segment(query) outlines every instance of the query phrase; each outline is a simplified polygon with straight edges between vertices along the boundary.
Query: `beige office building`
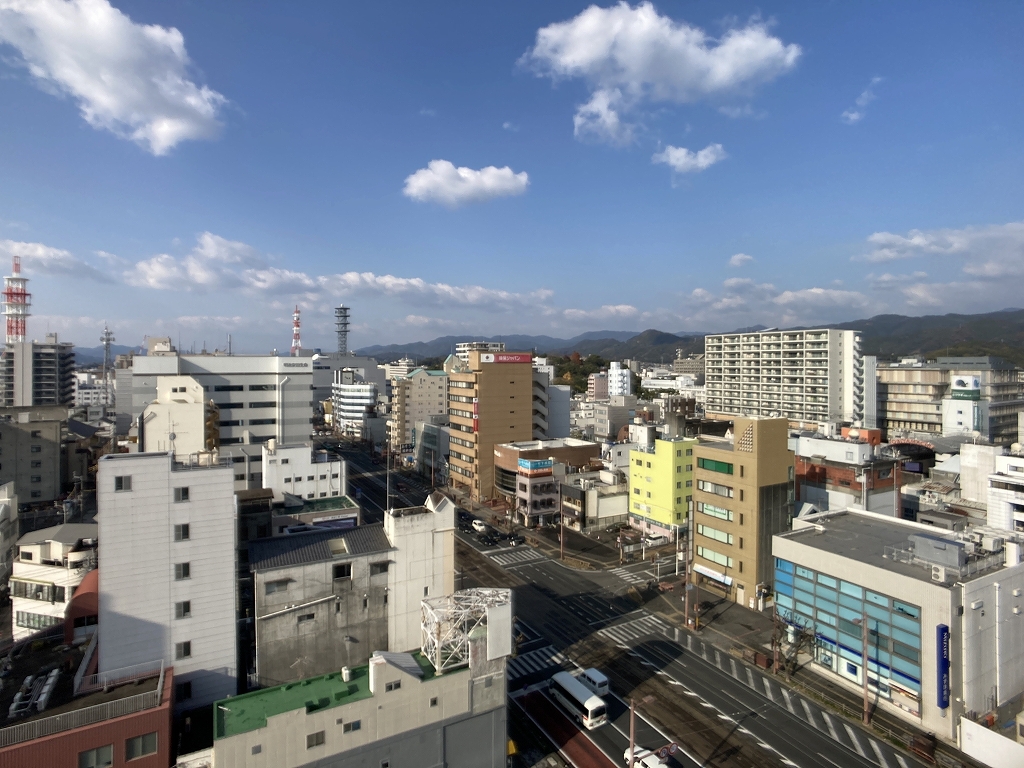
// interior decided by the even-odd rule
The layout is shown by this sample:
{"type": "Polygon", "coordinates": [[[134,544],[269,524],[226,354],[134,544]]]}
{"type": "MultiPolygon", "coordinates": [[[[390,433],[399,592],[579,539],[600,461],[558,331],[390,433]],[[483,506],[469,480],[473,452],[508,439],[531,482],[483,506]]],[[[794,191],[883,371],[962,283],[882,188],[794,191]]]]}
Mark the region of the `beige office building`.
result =
{"type": "Polygon", "coordinates": [[[758,597],[771,591],[773,577],[772,536],[791,528],[795,455],[788,448],[788,420],[784,418],[752,418],[735,418],[731,439],[701,438],[693,450],[694,507],[693,520],[693,570],[704,577],[701,582],[746,607],[759,608],[758,597]]]}
{"type": "Polygon", "coordinates": [[[393,378],[391,396],[391,413],[388,423],[389,439],[393,450],[400,450],[402,446],[415,446],[419,437],[416,433],[416,424],[420,422],[431,422],[437,417],[445,415],[447,410],[447,377],[443,371],[418,368],[405,375],[393,378]]]}
{"type": "Polygon", "coordinates": [[[452,355],[445,363],[445,371],[448,375],[448,411],[450,426],[449,463],[450,481],[453,486],[469,492],[475,501],[494,497],[494,446],[498,444],[531,440],[533,436],[533,374],[531,353],[483,352],[470,349],[467,363],[452,355]]]}

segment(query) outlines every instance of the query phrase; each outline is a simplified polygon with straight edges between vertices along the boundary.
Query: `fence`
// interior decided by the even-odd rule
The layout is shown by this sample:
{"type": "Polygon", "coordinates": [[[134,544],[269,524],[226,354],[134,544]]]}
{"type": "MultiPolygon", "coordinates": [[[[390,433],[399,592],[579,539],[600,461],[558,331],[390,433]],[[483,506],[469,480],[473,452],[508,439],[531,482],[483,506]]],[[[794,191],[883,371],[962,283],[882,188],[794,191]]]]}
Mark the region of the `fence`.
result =
{"type": "Polygon", "coordinates": [[[78,695],[81,688],[86,671],[96,650],[98,639],[98,630],[93,635],[88,645],[78,669],[74,678],[73,687],[73,695],[78,695]]]}
{"type": "Polygon", "coordinates": [[[75,693],[83,693],[102,689],[107,687],[111,687],[162,674],[165,662],[161,659],[131,666],[85,676],[81,679],[75,693]]]}

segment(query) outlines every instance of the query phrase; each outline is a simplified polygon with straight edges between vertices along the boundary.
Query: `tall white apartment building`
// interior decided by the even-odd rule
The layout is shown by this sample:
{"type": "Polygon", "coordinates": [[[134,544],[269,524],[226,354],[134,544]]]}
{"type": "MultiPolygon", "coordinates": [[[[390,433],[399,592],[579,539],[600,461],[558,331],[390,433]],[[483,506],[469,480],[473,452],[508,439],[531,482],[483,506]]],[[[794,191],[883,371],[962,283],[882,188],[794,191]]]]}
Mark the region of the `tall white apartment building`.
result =
{"type": "MultiPolygon", "coordinates": [[[[158,378],[165,376],[189,376],[202,388],[202,396],[219,410],[219,443],[221,455],[231,456],[236,490],[261,488],[262,484],[262,444],[272,438],[282,445],[308,441],[312,430],[313,408],[313,359],[309,357],[283,357],[263,355],[182,354],[171,350],[135,356],[130,371],[130,387],[123,397],[119,386],[117,404],[119,413],[130,408],[131,422],[136,423],[140,414],[158,397],[158,378]]],[[[150,438],[163,425],[155,423],[147,426],[150,438]]],[[[123,383],[120,370],[117,383],[123,383]]]]}
{"type": "MultiPolygon", "coordinates": [[[[831,329],[813,329],[709,335],[705,337],[706,410],[709,415],[783,417],[798,423],[847,422],[873,420],[875,415],[865,412],[865,370],[860,348],[860,333],[855,331],[831,329]]],[[[875,387],[874,377],[866,386],[875,387]]]]}
{"type": "Polygon", "coordinates": [[[417,441],[416,424],[420,422],[429,422],[438,417],[445,417],[442,421],[447,422],[447,376],[443,370],[429,370],[420,368],[412,371],[406,376],[393,378],[391,393],[391,413],[388,422],[389,439],[393,448],[403,445],[415,445],[417,441]]]}
{"type": "Polygon", "coordinates": [[[469,352],[476,351],[486,353],[506,352],[505,342],[500,342],[473,341],[469,342],[460,342],[455,344],[455,356],[465,363],[469,363],[469,352]]]}
{"type": "Polygon", "coordinates": [[[236,506],[231,465],[206,453],[193,465],[175,461],[173,453],[136,453],[104,455],[98,462],[97,493],[99,536],[103,543],[103,566],[99,571],[99,672],[162,660],[175,668],[176,702],[182,708],[199,707],[237,692],[236,587],[236,506]]]}
{"type": "Polygon", "coordinates": [[[1024,455],[1019,452],[994,457],[994,472],[988,476],[987,506],[988,526],[1007,531],[1024,531],[1024,455]]]}
{"type": "Polygon", "coordinates": [[[628,368],[624,368],[619,362],[612,362],[607,373],[607,381],[608,397],[624,396],[632,394],[632,385],[631,372],[628,368]]]}

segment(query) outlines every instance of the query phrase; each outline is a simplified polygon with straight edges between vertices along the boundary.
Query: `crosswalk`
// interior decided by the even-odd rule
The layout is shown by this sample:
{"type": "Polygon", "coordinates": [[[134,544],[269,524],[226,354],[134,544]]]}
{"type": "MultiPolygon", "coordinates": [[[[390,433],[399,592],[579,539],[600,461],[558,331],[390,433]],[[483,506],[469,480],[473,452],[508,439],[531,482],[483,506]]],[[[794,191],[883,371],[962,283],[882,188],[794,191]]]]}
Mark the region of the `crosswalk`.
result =
{"type": "Polygon", "coordinates": [[[507,678],[511,681],[526,675],[561,666],[569,660],[552,646],[549,645],[509,660],[507,664],[507,678]]]}
{"type": "Polygon", "coordinates": [[[491,559],[497,564],[501,566],[508,566],[520,564],[544,558],[542,554],[529,547],[520,547],[512,550],[503,551],[490,555],[491,559]]]}
{"type": "Polygon", "coordinates": [[[649,614],[634,620],[601,629],[598,633],[621,645],[628,643],[653,634],[674,638],[675,634],[667,623],[655,616],[649,614]]]}
{"type": "Polygon", "coordinates": [[[628,571],[625,567],[611,568],[610,572],[629,584],[637,584],[647,582],[649,579],[646,574],[640,574],[628,571]]]}
{"type": "Polygon", "coordinates": [[[776,679],[765,675],[687,633],[684,645],[690,650],[771,701],[784,708],[792,715],[806,722],[839,744],[855,752],[867,761],[883,768],[910,768],[905,758],[884,741],[880,741],[823,710],[817,704],[782,685],[776,679]]]}

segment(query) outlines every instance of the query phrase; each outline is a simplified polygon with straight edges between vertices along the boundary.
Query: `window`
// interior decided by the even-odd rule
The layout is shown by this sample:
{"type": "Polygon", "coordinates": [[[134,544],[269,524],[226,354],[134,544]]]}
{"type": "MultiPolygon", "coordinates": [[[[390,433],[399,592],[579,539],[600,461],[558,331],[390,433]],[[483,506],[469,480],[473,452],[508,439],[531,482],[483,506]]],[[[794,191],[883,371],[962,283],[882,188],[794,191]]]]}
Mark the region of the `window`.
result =
{"type": "Polygon", "coordinates": [[[125,491],[132,491],[132,480],[131,476],[115,476],[114,481],[114,489],[116,492],[125,491]]]}
{"type": "Polygon", "coordinates": [[[177,702],[188,700],[192,698],[192,685],[190,681],[176,683],[176,691],[175,698],[177,702]]]}
{"type": "Polygon", "coordinates": [[[276,391],[276,384],[257,384],[248,386],[249,391],[276,391]]]}
{"type": "Polygon", "coordinates": [[[52,616],[22,611],[17,611],[15,615],[16,626],[35,630],[48,628],[64,623],[64,618],[61,616],[52,616]]]}
{"type": "Polygon", "coordinates": [[[385,692],[391,692],[397,690],[401,688],[401,680],[386,683],[385,688],[385,692]]]}
{"type": "Polygon", "coordinates": [[[276,418],[262,418],[258,419],[253,419],[249,420],[249,426],[268,425],[272,425],[276,424],[276,418]]]}
{"type": "Polygon", "coordinates": [[[311,749],[325,744],[325,731],[319,731],[306,736],[306,748],[311,749]]]}
{"type": "Polygon", "coordinates": [[[34,461],[31,461],[31,468],[41,468],[41,461],[36,460],[32,460],[34,461]]]}
{"type": "Polygon", "coordinates": [[[35,430],[31,431],[31,438],[41,438],[41,431],[39,430],[35,430]]]}
{"type": "Polygon", "coordinates": [[[174,502],[185,502],[189,501],[189,487],[175,487],[174,490],[174,502]]]}
{"type": "Polygon", "coordinates": [[[20,559],[24,561],[29,561],[33,560],[33,553],[23,549],[20,553],[20,559]]]}
{"type": "Polygon", "coordinates": [[[640,493],[640,488],[638,487],[634,487],[633,492],[635,495],[639,495],[640,493]]]}
{"type": "Polygon", "coordinates": [[[343,723],[343,732],[348,733],[360,730],[361,728],[361,720],[354,720],[354,721],[343,723]]]}
{"type": "Polygon", "coordinates": [[[676,454],[677,457],[681,457],[682,453],[681,449],[677,449],[676,454]]]}
{"type": "Polygon", "coordinates": [[[191,641],[180,642],[175,644],[175,659],[183,659],[191,657],[191,641]]]}
{"type": "Polygon", "coordinates": [[[36,490],[32,490],[30,494],[31,498],[41,498],[41,491],[36,490]]]}
{"type": "Polygon", "coordinates": [[[288,586],[288,580],[277,580],[273,581],[269,581],[265,583],[265,594],[270,595],[279,592],[283,592],[287,590],[288,586]]]}
{"type": "Polygon", "coordinates": [[[290,459],[286,458],[282,458],[281,461],[281,463],[282,465],[291,463],[290,462],[290,459]]]}
{"type": "Polygon", "coordinates": [[[175,541],[185,541],[190,539],[190,528],[189,524],[179,524],[174,526],[174,531],[173,533],[175,541]]]}
{"type": "Polygon", "coordinates": [[[42,449],[40,445],[32,445],[30,448],[30,452],[33,453],[41,453],[42,449]]]}
{"type": "Polygon", "coordinates": [[[698,480],[697,485],[698,490],[729,498],[733,498],[733,488],[702,480],[698,480]]]}
{"type": "Polygon", "coordinates": [[[685,454],[687,456],[692,456],[693,450],[692,452],[692,448],[687,448],[685,454]]]}
{"type": "Polygon", "coordinates": [[[251,754],[254,755],[260,754],[262,751],[262,744],[258,744],[251,747],[251,754]]]}
{"type": "Polygon", "coordinates": [[[157,731],[144,735],[131,738],[126,741],[126,761],[152,754],[157,753],[157,731]]]}
{"type": "Polygon", "coordinates": [[[297,619],[297,623],[301,624],[315,620],[315,613],[307,613],[298,615],[297,619]]]}
{"type": "Polygon", "coordinates": [[[275,401],[255,401],[249,403],[249,408],[271,408],[276,407],[275,401]]]}
{"type": "Polygon", "coordinates": [[[241,385],[218,385],[214,386],[214,392],[228,392],[243,391],[244,387],[241,385]]]}
{"type": "Polygon", "coordinates": [[[733,464],[710,459],[698,458],[697,463],[698,468],[730,475],[733,475],[733,464]]]}
{"type": "Polygon", "coordinates": [[[33,475],[29,480],[33,483],[40,483],[41,481],[41,476],[39,475],[33,475]]]}
{"type": "Polygon", "coordinates": [[[431,697],[429,701],[429,707],[436,707],[438,704],[438,698],[436,697],[431,697]]]}
{"type": "Polygon", "coordinates": [[[372,576],[387,573],[389,568],[389,562],[385,561],[385,562],[372,563],[370,566],[370,575],[372,576]]]}
{"type": "Polygon", "coordinates": [[[333,579],[351,579],[351,563],[344,563],[342,564],[335,564],[333,567],[333,579]]]}
{"type": "Polygon", "coordinates": [[[314,476],[311,475],[306,477],[307,481],[312,481],[314,480],[314,476]]]}
{"type": "Polygon", "coordinates": [[[79,753],[78,768],[108,768],[113,765],[113,744],[88,750],[79,753]]]}
{"type": "Polygon", "coordinates": [[[638,459],[636,461],[635,459],[636,466],[642,466],[642,460],[638,459]]]}
{"type": "Polygon", "coordinates": [[[191,608],[190,601],[183,601],[175,603],[175,618],[180,619],[189,618],[191,615],[191,608]]]}

